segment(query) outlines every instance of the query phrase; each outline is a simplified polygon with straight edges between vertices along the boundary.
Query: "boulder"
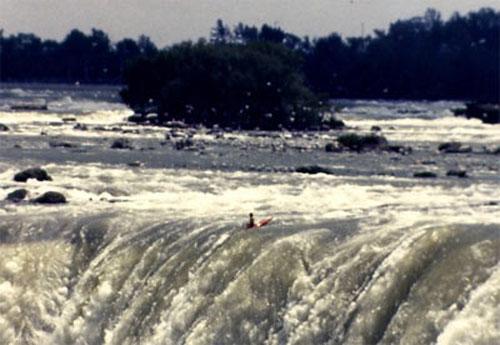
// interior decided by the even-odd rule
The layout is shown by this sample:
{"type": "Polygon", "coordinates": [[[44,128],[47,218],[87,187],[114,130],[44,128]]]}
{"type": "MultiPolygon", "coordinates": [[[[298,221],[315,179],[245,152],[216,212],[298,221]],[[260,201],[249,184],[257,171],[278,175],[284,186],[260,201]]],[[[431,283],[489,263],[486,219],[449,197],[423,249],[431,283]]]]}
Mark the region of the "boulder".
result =
{"type": "Polygon", "coordinates": [[[78,123],[72,128],[76,130],[80,130],[84,131],[88,130],[88,126],[84,124],[78,123]]]}
{"type": "Polygon", "coordinates": [[[174,144],[174,148],[177,150],[182,150],[188,148],[190,148],[194,146],[194,143],[192,139],[188,138],[180,140],[177,140],[174,144]]]}
{"type": "Polygon", "coordinates": [[[375,126],[377,125],[373,126],[372,125],[371,130],[373,132],[380,132],[382,130],[380,126],[375,126]]]}
{"type": "Polygon", "coordinates": [[[134,113],[133,115],[129,116],[127,120],[130,122],[137,123],[141,123],[145,121],[145,119],[143,115],[139,113],[134,113]]]}
{"type": "Polygon", "coordinates": [[[439,145],[438,150],[443,153],[468,153],[472,152],[472,147],[468,145],[463,145],[462,143],[458,142],[446,142],[439,145]]]}
{"type": "Polygon", "coordinates": [[[5,200],[11,201],[16,203],[21,201],[25,199],[28,193],[29,192],[25,189],[18,189],[8,194],[5,200]]]}
{"type": "Polygon", "coordinates": [[[360,152],[366,150],[370,150],[381,149],[387,147],[388,143],[385,137],[378,135],[374,134],[364,135],[360,135],[352,133],[342,135],[337,138],[339,145],[355,151],[360,152]]]}
{"type": "Polygon", "coordinates": [[[468,177],[467,172],[464,170],[458,170],[452,169],[447,172],[447,176],[454,177],[464,178],[468,177]]]}
{"type": "Polygon", "coordinates": [[[128,149],[132,150],[133,148],[129,140],[125,138],[120,138],[115,140],[114,140],[111,146],[111,149],[128,149]]]}
{"type": "Polygon", "coordinates": [[[34,203],[45,204],[60,204],[65,203],[67,202],[65,196],[59,192],[49,191],[34,199],[33,201],[34,203]]]}
{"type": "Polygon", "coordinates": [[[437,174],[433,172],[425,171],[421,172],[415,172],[413,176],[417,178],[436,178],[437,176],[437,174]]]}
{"type": "Polygon", "coordinates": [[[324,120],[323,121],[321,128],[325,130],[331,130],[329,129],[338,130],[343,129],[346,127],[344,122],[332,116],[332,117],[329,118],[324,120]]]}
{"type": "Polygon", "coordinates": [[[316,174],[320,173],[329,174],[333,174],[333,173],[330,169],[316,165],[312,165],[310,166],[305,166],[297,167],[295,170],[295,172],[306,174],[316,174]]]}
{"type": "Polygon", "coordinates": [[[339,152],[342,150],[334,143],[327,143],[325,146],[325,151],[328,152],[339,152]]]}
{"type": "Polygon", "coordinates": [[[61,148],[59,147],[66,148],[73,148],[77,145],[67,142],[60,141],[62,142],[56,141],[50,141],[49,144],[50,147],[57,148],[61,148]]]}
{"type": "Polygon", "coordinates": [[[5,125],[0,123],[0,132],[2,132],[9,131],[9,127],[5,125]]]}
{"type": "Polygon", "coordinates": [[[133,167],[139,167],[143,166],[143,163],[139,161],[134,161],[127,163],[128,166],[133,167]]]}
{"type": "Polygon", "coordinates": [[[51,181],[52,179],[45,170],[37,167],[35,168],[31,168],[18,173],[14,175],[14,181],[19,182],[27,182],[28,179],[35,179],[39,181],[51,181]]]}
{"type": "Polygon", "coordinates": [[[400,153],[398,154],[406,155],[410,154],[413,152],[413,148],[409,146],[395,145],[387,145],[385,149],[386,151],[391,152],[400,153]]]}

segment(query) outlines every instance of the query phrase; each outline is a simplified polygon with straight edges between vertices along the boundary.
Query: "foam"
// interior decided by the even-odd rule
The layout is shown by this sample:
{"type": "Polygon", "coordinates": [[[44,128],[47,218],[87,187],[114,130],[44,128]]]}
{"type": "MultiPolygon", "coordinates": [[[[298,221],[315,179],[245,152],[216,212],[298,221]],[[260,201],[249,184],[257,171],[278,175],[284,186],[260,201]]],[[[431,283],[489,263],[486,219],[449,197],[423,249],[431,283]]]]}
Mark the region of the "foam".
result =
{"type": "Polygon", "coordinates": [[[437,340],[437,345],[488,345],[497,344],[500,338],[500,265],[496,266],[488,280],[473,291],[469,301],[463,310],[457,313],[456,317],[450,322],[446,326],[444,330],[439,336],[437,340]]]}

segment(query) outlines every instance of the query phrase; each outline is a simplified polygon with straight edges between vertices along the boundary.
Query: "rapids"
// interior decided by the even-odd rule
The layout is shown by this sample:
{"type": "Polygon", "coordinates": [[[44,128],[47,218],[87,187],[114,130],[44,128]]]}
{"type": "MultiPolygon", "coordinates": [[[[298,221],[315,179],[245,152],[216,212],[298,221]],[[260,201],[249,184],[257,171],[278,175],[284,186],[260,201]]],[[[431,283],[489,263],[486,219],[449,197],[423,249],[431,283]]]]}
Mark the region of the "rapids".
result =
{"type": "Polygon", "coordinates": [[[263,136],[246,132],[225,133],[225,139],[215,139],[209,132],[198,132],[192,137],[206,146],[203,152],[178,151],[162,143],[165,129],[134,126],[122,121],[131,112],[115,101],[110,90],[15,86],[3,89],[4,105],[44,97],[50,102],[46,112],[15,112],[0,109],[0,121],[11,128],[0,134],[0,200],[14,189],[26,188],[31,198],[51,189],[65,194],[70,203],[53,207],[0,201],[0,344],[17,345],[52,344],[82,345],[231,344],[304,345],[314,344],[491,345],[500,344],[500,188],[498,157],[479,152],[483,145],[500,145],[500,128],[450,116],[449,109],[457,104],[446,102],[350,102],[340,115],[355,130],[367,133],[374,124],[382,125],[389,141],[412,144],[415,152],[407,157],[394,154],[326,154],[322,146],[337,133],[263,136]],[[440,141],[458,139],[474,146],[473,154],[446,156],[435,152],[440,141]],[[24,168],[39,165],[48,171],[53,181],[13,182],[13,175],[24,168]],[[317,162],[330,167],[335,174],[302,175],[281,168],[317,162]],[[260,230],[245,230],[243,226],[251,210],[258,219],[272,214],[274,221],[260,230]],[[108,148],[115,137],[129,137],[137,149],[117,152],[108,148]],[[472,176],[467,179],[443,177],[443,168],[466,167],[472,176]],[[435,180],[417,180],[410,173],[423,166],[440,174],[435,180]],[[78,148],[55,148],[47,146],[48,140],[70,140],[78,148]],[[74,130],[74,123],[61,120],[70,115],[90,127],[85,131],[74,130]],[[143,166],[127,166],[127,162],[140,159],[143,166]],[[278,169],[257,169],[259,162],[278,169]],[[278,143],[287,149],[280,152],[278,143]]]}

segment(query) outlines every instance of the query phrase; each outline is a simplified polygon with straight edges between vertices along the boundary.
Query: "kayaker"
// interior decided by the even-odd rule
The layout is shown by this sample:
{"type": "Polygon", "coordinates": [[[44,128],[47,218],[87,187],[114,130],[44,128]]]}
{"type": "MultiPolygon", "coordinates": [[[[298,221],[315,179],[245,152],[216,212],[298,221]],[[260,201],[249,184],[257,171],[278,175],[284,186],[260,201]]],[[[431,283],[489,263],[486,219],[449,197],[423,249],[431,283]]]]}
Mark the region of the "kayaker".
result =
{"type": "Polygon", "coordinates": [[[253,215],[253,213],[250,213],[249,216],[249,221],[246,226],[248,230],[249,229],[255,227],[255,223],[253,215]]]}

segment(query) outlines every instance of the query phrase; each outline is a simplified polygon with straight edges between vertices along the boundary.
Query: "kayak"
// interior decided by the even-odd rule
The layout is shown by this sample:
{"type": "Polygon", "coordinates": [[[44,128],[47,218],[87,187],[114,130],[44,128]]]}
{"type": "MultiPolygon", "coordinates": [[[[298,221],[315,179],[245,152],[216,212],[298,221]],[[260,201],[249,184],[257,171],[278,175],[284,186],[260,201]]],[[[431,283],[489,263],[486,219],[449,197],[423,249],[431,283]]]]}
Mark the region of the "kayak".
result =
{"type": "Polygon", "coordinates": [[[270,217],[262,219],[255,223],[256,224],[252,227],[255,228],[259,228],[263,227],[267,225],[271,222],[272,218],[273,217],[270,217]]]}

